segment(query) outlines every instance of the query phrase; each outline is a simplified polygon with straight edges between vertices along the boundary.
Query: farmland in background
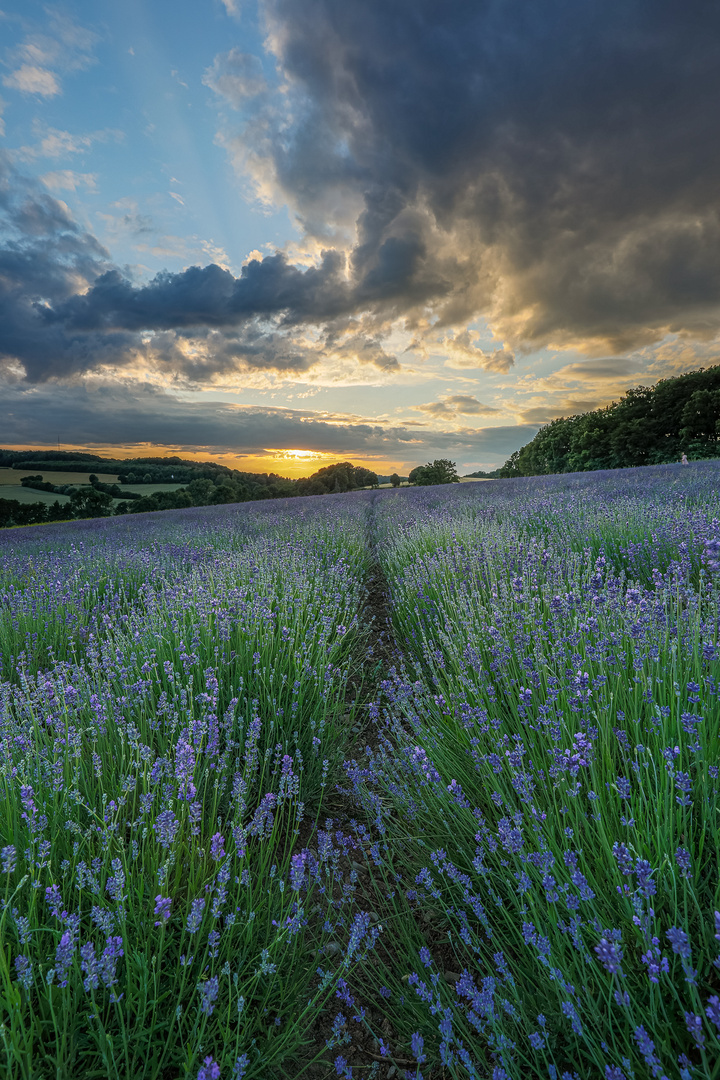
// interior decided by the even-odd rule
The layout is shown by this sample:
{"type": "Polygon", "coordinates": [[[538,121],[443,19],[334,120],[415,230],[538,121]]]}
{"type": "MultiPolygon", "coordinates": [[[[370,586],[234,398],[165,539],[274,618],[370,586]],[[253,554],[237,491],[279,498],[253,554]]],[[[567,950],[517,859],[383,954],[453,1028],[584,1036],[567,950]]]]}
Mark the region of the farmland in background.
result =
{"type": "Polygon", "coordinates": [[[7,531],[0,536],[0,1005],[2,1068],[11,1080],[65,1076],[205,1080],[312,1076],[579,1080],[720,1077],[720,890],[718,886],[720,733],[720,466],[672,466],[200,508],[7,531]]]}
{"type": "MultiPolygon", "coordinates": [[[[65,471],[55,471],[44,477],[59,486],[65,484],[87,485],[89,472],[65,471]]],[[[38,470],[17,470],[10,468],[0,468],[0,490],[9,486],[19,487],[23,477],[37,475],[38,470]]],[[[117,483],[117,474],[103,473],[98,473],[98,479],[104,483],[117,483]]],[[[17,497],[14,491],[12,495],[7,497],[17,497]]]]}
{"type": "MultiPolygon", "coordinates": [[[[19,482],[10,481],[6,482],[5,473],[17,478],[34,474],[9,470],[0,470],[0,499],[11,499],[24,504],[41,502],[50,505],[57,501],[62,504],[69,503],[69,496],[62,494],[22,487],[19,482]]],[[[49,473],[44,478],[57,485],[72,484],[80,488],[90,486],[87,473],[49,473]]],[[[145,496],[159,492],[179,490],[184,485],[171,483],[123,485],[122,491],[130,491],[145,496]]],[[[115,483],[117,478],[107,474],[97,474],[101,483],[115,483]]],[[[113,499],[113,505],[117,505],[122,499],[113,499]]]]}

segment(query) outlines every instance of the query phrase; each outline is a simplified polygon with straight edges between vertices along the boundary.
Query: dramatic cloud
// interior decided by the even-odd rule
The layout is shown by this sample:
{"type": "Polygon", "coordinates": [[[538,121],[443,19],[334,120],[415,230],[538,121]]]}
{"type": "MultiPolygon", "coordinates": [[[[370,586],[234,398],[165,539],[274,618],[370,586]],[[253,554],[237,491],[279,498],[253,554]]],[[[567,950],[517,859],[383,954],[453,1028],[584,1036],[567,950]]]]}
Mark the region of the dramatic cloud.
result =
{"type": "MultiPolygon", "coordinates": [[[[273,210],[286,206],[301,232],[296,242],[249,260],[234,274],[223,252],[203,254],[203,245],[154,234],[149,217],[129,202],[104,218],[110,235],[123,229],[155,254],[189,252],[203,264],[141,280],[121,266],[51,193],[91,186],[96,174],[55,168],[34,185],[21,179],[7,159],[0,176],[4,237],[0,243],[0,368],[27,386],[80,378],[91,372],[156,379],[165,386],[222,387],[235,374],[313,380],[321,370],[388,380],[419,358],[461,373],[464,388],[474,372],[505,376],[533,349],[572,347],[600,359],[569,364],[512,405],[519,419],[534,424],[574,405],[594,407],[644,368],[618,356],[668,339],[705,344],[720,331],[720,152],[714,103],[720,95],[720,8],[705,4],[691,17],[680,6],[628,0],[499,4],[484,0],[368,0],[360,5],[341,0],[258,0],[268,53],[261,60],[236,47],[216,57],[203,78],[218,105],[218,137],[250,196],[273,210]]],[[[92,62],[95,36],[51,12],[52,34],[29,34],[5,59],[7,87],[52,97],[65,75],[92,62]]],[[[13,165],[84,152],[100,136],[37,127],[35,142],[14,152],[13,165]]],[[[469,394],[446,397],[418,407],[429,418],[491,415],[493,410],[469,394]]],[[[223,0],[232,15],[240,6],[223,0]]]]}
{"type": "MultiPolygon", "coordinates": [[[[351,293],[343,274],[343,255],[329,251],[317,267],[298,268],[280,254],[247,262],[238,278],[214,263],[175,274],[163,273],[144,287],[136,287],[111,261],[107,251],[74,221],[66,205],[17,175],[8,161],[0,159],[0,214],[4,232],[0,250],[0,365],[32,383],[72,377],[80,373],[136,365],[154,368],[167,380],[179,378],[190,384],[205,385],[233,372],[257,371],[298,374],[328,364],[372,367],[386,375],[398,368],[398,361],[352,313],[351,293]],[[302,324],[322,325],[322,332],[303,334],[302,324]]],[[[45,175],[44,184],[54,189],[92,182],[92,177],[67,170],[45,175]]],[[[134,212],[124,216],[125,226],[140,234],[151,228],[147,220],[134,212]]]]}
{"type": "MultiPolygon", "coordinates": [[[[539,9],[529,0],[509,8],[487,3],[370,0],[359,8],[342,0],[266,0],[263,7],[282,82],[274,98],[248,108],[244,124],[223,131],[229,149],[254,176],[259,196],[286,201],[309,234],[344,227],[351,212],[355,233],[350,262],[353,275],[379,281],[386,265],[399,312],[412,320],[420,307],[430,307],[444,325],[459,326],[484,313],[498,337],[520,347],[550,344],[620,352],[678,330],[703,337],[720,327],[720,227],[716,197],[720,159],[713,103],[720,92],[720,9],[705,6],[695,19],[678,5],[649,6],[636,0],[607,0],[579,5],[553,0],[539,9]]],[[[207,81],[237,109],[241,96],[229,83],[234,54],[219,59],[207,81]]]]}

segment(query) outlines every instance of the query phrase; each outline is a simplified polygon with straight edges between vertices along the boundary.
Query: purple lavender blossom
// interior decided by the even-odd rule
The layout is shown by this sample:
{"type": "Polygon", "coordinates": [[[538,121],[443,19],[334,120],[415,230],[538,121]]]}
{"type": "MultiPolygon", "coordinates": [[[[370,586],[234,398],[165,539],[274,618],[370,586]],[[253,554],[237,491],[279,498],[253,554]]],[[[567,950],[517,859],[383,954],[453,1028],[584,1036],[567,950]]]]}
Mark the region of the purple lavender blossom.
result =
{"type": "Polygon", "coordinates": [[[659,947],[659,939],[653,936],[651,947],[641,958],[648,968],[648,976],[651,982],[655,984],[659,984],[659,976],[663,974],[667,974],[669,970],[669,963],[667,957],[663,956],[659,947]]]}
{"type": "Polygon", "coordinates": [[[16,848],[12,845],[7,845],[0,850],[0,871],[4,874],[10,874],[14,872],[16,865],[16,848]]]}
{"type": "Polygon", "coordinates": [[[121,903],[126,899],[123,895],[123,891],[125,884],[125,873],[122,865],[122,861],[118,858],[113,858],[111,865],[114,875],[107,879],[106,888],[107,891],[115,902],[121,903]]]}
{"type": "Polygon", "coordinates": [[[674,927],[666,931],[666,936],[670,942],[673,952],[685,959],[689,959],[691,954],[690,946],[688,936],[682,928],[676,928],[674,927]]]}
{"type": "Polygon", "coordinates": [[[195,767],[195,752],[193,747],[184,737],[178,741],[175,753],[175,778],[179,782],[178,797],[189,802],[195,797],[197,790],[192,781],[195,767]]]}
{"type": "Polygon", "coordinates": [[[17,980],[23,988],[28,992],[31,988],[33,983],[32,964],[29,958],[23,955],[18,955],[15,959],[14,963],[15,967],[17,980]]]}
{"type": "Polygon", "coordinates": [[[155,922],[154,926],[162,926],[169,920],[170,916],[172,901],[170,897],[165,898],[158,894],[155,899],[155,905],[154,914],[159,917],[159,921],[155,922]]]}
{"type": "Polygon", "coordinates": [[[572,1029],[575,1034],[581,1037],[582,1035],[582,1026],[576,1009],[573,1003],[569,1001],[561,1002],[561,1008],[564,1015],[570,1020],[572,1029]]]}
{"type": "Polygon", "coordinates": [[[66,987],[68,982],[67,977],[70,968],[72,964],[75,946],[74,933],[71,931],[64,932],[56,949],[55,964],[54,974],[58,981],[58,985],[62,988],[66,987]]]}
{"type": "Polygon", "coordinates": [[[720,997],[714,995],[708,999],[708,1003],[706,1009],[706,1015],[711,1022],[713,1023],[720,1034],[720,997]]]}
{"type": "Polygon", "coordinates": [[[186,930],[189,934],[193,934],[198,930],[203,918],[203,914],[205,906],[205,898],[197,898],[191,902],[191,910],[187,917],[186,930]]]}
{"type": "Polygon", "coordinates": [[[210,1056],[206,1056],[197,1076],[197,1080],[219,1080],[221,1073],[220,1067],[216,1061],[210,1056]]]}
{"type": "Polygon", "coordinates": [[[691,859],[690,852],[686,849],[679,846],[675,853],[675,859],[677,864],[681,871],[683,877],[689,880],[691,871],[691,859]]]}
{"type": "Polygon", "coordinates": [[[219,993],[219,980],[217,976],[214,976],[209,979],[199,982],[197,988],[200,994],[201,1000],[200,1008],[202,1013],[209,1016],[214,1012],[214,1005],[219,993]]]}
{"type": "Polygon", "coordinates": [[[247,1054],[244,1053],[238,1057],[233,1068],[232,1080],[244,1080],[245,1074],[249,1064],[249,1059],[247,1054]]]}
{"type": "Polygon", "coordinates": [[[705,542],[703,559],[708,569],[713,573],[720,572],[720,540],[714,538],[705,542]]]}
{"type": "Polygon", "coordinates": [[[80,948],[81,964],[82,971],[86,976],[83,983],[86,993],[89,993],[99,988],[100,980],[94,944],[87,942],[80,948]]]}
{"type": "Polygon", "coordinates": [[[55,918],[60,919],[63,917],[64,906],[58,885],[54,885],[45,889],[45,898],[51,913],[55,918]]]}
{"type": "Polygon", "coordinates": [[[411,1037],[411,1051],[418,1065],[423,1064],[427,1059],[424,1050],[424,1041],[422,1035],[418,1032],[414,1032],[411,1037]]]}
{"type": "MultiPolygon", "coordinates": [[[[107,988],[113,988],[117,983],[116,965],[119,959],[124,956],[123,939],[119,936],[109,936],[106,940],[106,945],[98,961],[98,969],[102,983],[107,988]]],[[[115,996],[111,994],[111,1001],[115,996]]]]}
{"type": "Polygon", "coordinates": [[[653,870],[648,860],[638,859],[635,866],[635,873],[637,878],[638,888],[640,892],[644,897],[648,898],[656,894],[657,888],[656,884],[652,877],[653,870]]]}
{"type": "Polygon", "coordinates": [[[705,1043],[705,1036],[703,1032],[703,1024],[702,1017],[689,1012],[685,1012],[685,1020],[688,1032],[689,1032],[698,1048],[702,1049],[705,1043]]]}
{"type": "Polygon", "coordinates": [[[614,842],[612,852],[618,864],[621,874],[627,876],[633,873],[634,863],[630,852],[624,843],[614,842]]]}
{"type": "Polygon", "coordinates": [[[171,847],[179,828],[179,822],[172,810],[168,809],[159,814],[154,823],[153,827],[156,833],[158,842],[165,850],[171,847]]]}
{"type": "Polygon", "coordinates": [[[600,961],[607,971],[612,974],[621,973],[621,965],[623,953],[621,947],[615,943],[602,938],[598,945],[594,947],[600,961]]]}
{"type": "Polygon", "coordinates": [[[657,1076],[661,1071],[661,1064],[657,1056],[654,1051],[654,1042],[645,1030],[644,1026],[640,1025],[635,1029],[634,1036],[639,1049],[646,1063],[650,1067],[653,1076],[657,1076]]]}
{"type": "Polygon", "coordinates": [[[305,879],[305,868],[308,856],[307,850],[291,856],[290,884],[293,891],[298,891],[301,889],[305,879]]]}
{"type": "Polygon", "coordinates": [[[225,841],[223,836],[221,833],[217,833],[212,836],[210,844],[210,850],[211,858],[215,861],[219,861],[225,857],[225,852],[224,847],[225,841]]]}

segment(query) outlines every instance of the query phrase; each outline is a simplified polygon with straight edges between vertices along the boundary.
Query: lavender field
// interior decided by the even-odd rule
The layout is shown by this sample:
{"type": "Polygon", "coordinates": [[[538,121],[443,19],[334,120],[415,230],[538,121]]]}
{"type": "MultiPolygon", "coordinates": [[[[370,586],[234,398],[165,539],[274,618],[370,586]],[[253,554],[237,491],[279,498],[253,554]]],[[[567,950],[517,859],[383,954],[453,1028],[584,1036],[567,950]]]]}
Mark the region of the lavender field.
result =
{"type": "Polygon", "coordinates": [[[720,643],[720,461],[693,464],[203,508],[5,531],[0,536],[0,1071],[8,1080],[83,1077],[214,1080],[297,1077],[600,1080],[720,1078],[720,643]]]}

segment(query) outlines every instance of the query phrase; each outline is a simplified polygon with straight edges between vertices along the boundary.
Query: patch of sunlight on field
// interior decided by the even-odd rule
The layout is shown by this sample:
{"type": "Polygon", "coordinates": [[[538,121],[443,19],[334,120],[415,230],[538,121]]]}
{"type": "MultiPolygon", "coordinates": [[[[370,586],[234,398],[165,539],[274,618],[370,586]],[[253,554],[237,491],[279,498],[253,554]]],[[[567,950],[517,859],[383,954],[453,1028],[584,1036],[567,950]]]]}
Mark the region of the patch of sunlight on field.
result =
{"type": "Polygon", "coordinates": [[[0,485],[0,499],[5,499],[12,500],[24,504],[43,502],[41,503],[51,504],[57,501],[64,503],[69,502],[69,496],[31,489],[22,487],[18,485],[0,485]]]}
{"type": "MultiPolygon", "coordinates": [[[[19,486],[23,477],[34,475],[42,475],[44,480],[58,485],[62,485],[71,483],[80,485],[89,483],[88,478],[90,474],[86,472],[68,471],[59,472],[39,469],[32,470],[16,470],[9,468],[0,468],[0,487],[8,485],[19,486]]],[[[96,473],[101,483],[117,483],[118,473],[96,473]]]]}

